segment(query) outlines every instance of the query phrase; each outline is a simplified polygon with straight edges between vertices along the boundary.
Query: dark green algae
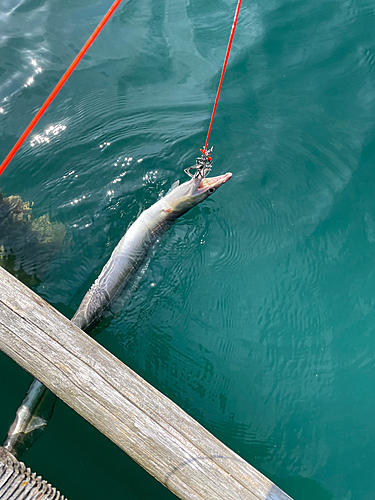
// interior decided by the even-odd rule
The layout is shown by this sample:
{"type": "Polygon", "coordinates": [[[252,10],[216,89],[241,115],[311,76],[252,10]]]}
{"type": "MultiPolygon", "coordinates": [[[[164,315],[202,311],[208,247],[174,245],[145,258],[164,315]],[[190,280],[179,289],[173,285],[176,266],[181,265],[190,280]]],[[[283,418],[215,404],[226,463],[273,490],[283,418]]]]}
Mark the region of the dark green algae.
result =
{"type": "Polygon", "coordinates": [[[50,263],[54,258],[66,239],[67,229],[64,224],[57,222],[51,222],[48,214],[34,218],[32,203],[23,201],[20,196],[16,195],[5,197],[0,192],[0,265],[9,272],[29,286],[40,283],[50,263]]]}

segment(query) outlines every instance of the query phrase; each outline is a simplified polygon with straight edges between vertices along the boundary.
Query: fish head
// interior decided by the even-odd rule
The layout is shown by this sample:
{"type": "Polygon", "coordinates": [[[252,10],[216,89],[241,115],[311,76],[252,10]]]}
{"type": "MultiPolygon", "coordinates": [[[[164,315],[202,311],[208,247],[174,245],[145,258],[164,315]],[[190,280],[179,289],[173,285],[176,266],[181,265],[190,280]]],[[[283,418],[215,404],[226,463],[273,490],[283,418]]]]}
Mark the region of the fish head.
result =
{"type": "Polygon", "coordinates": [[[179,215],[184,213],[203,201],[211,195],[221,186],[225,183],[233,176],[231,172],[215,177],[206,177],[202,178],[201,176],[194,177],[190,180],[182,184],[178,185],[178,181],[172,188],[163,199],[166,207],[165,210],[179,215]]]}

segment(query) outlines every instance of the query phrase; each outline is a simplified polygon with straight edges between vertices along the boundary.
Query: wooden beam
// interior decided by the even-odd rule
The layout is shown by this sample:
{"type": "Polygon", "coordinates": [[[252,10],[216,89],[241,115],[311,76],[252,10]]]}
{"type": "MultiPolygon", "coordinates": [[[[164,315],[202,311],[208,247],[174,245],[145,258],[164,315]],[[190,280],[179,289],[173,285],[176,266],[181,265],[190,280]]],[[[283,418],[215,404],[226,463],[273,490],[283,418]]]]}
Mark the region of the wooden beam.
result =
{"type": "Polygon", "coordinates": [[[178,497],[185,500],[286,500],[291,498],[254,468],[218,440],[174,403],[154,388],[33,292],[0,267],[0,349],[44,384],[60,398],[110,439],[178,497]]]}

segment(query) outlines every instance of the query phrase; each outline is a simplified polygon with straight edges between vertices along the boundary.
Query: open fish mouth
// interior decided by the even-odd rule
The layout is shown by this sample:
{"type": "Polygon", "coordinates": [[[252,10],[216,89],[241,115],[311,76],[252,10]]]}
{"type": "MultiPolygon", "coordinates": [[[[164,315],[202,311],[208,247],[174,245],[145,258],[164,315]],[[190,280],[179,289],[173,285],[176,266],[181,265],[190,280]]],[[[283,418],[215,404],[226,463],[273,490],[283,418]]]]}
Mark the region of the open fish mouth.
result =
{"type": "Polygon", "coordinates": [[[220,176],[208,178],[203,178],[199,185],[197,189],[201,191],[204,191],[208,189],[212,189],[212,188],[216,189],[226,182],[231,178],[233,174],[229,172],[220,176]]]}

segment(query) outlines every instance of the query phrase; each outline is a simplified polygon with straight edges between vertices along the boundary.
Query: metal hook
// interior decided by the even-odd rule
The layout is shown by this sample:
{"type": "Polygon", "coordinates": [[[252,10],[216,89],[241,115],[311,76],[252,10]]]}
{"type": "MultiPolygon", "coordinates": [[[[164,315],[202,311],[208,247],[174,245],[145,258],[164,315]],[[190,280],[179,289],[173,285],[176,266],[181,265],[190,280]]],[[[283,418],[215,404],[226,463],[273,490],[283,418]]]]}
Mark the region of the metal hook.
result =
{"type": "Polygon", "coordinates": [[[203,179],[210,172],[212,168],[212,161],[211,154],[213,150],[213,146],[205,152],[201,150],[203,156],[196,158],[196,164],[184,169],[184,171],[189,177],[194,178],[199,178],[203,179]],[[192,169],[196,169],[196,172],[193,174],[189,171],[192,169]]]}

